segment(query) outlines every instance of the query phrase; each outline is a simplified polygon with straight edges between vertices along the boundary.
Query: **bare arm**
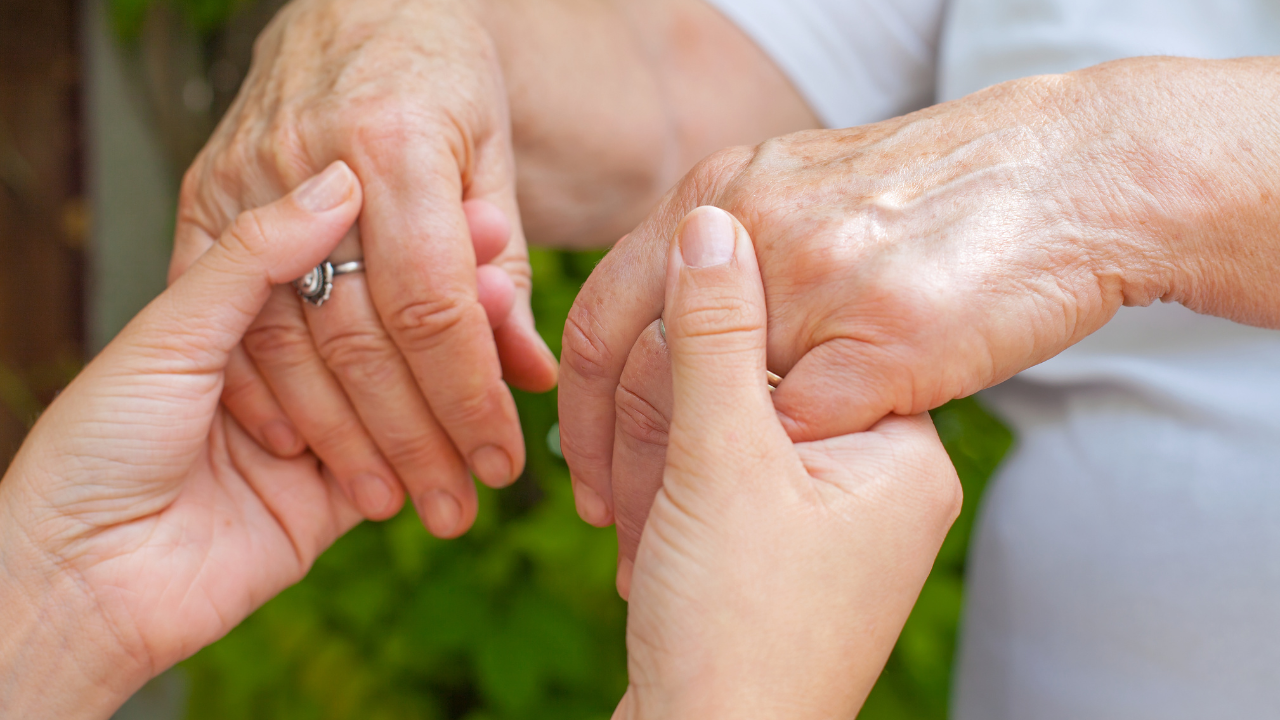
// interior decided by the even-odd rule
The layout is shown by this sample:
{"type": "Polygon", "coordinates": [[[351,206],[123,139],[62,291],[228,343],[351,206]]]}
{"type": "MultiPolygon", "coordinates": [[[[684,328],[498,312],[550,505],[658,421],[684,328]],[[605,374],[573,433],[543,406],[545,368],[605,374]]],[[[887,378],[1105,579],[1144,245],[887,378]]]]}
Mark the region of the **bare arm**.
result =
{"type": "Polygon", "coordinates": [[[670,392],[661,385],[669,374],[653,327],[663,311],[662,258],[681,216],[697,205],[717,205],[739,217],[755,239],[769,302],[769,368],[787,378],[771,397],[793,440],[812,440],[867,428],[888,414],[914,414],[981,390],[1052,357],[1107,323],[1121,306],[1177,301],[1194,310],[1264,327],[1280,328],[1280,57],[1213,61],[1165,57],[1124,60],[1073,73],[1015,80],[905,116],[858,128],[799,133],[749,148],[731,148],[699,164],[639,227],[608,255],[585,285],[566,324],[560,396],[561,439],[585,518],[600,525],[618,519],[624,556],[635,544],[660,477],[670,392]]]}
{"type": "Polygon", "coordinates": [[[484,20],[499,51],[510,99],[519,196],[526,236],[536,244],[582,247],[608,245],[632,228],[675,182],[701,158],[726,146],[758,143],[770,137],[820,126],[817,118],[773,61],[734,24],[702,0],[559,0],[486,0],[484,20]]]}

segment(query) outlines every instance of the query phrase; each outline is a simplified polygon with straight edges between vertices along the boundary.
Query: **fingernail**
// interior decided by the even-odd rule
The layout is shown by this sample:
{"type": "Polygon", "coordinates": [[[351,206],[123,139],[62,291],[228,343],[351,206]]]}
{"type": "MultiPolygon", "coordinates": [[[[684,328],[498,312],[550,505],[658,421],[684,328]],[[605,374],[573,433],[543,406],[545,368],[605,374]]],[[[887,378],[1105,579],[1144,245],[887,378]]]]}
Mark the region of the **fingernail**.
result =
{"type": "Polygon", "coordinates": [[[573,490],[577,512],[583,520],[592,525],[603,526],[608,523],[608,509],[600,495],[591,488],[581,482],[573,481],[573,490]]]}
{"type": "Polygon", "coordinates": [[[709,206],[704,206],[696,209],[687,217],[682,227],[680,238],[680,248],[685,264],[690,267],[699,268],[716,266],[728,263],[733,257],[735,245],[735,229],[732,219],[725,211],[709,206]]]}
{"type": "Polygon", "coordinates": [[[321,213],[335,208],[350,197],[353,177],[350,169],[341,161],[330,164],[322,173],[311,178],[295,189],[294,194],[295,201],[303,208],[313,213],[321,213]]]}
{"type": "Polygon", "coordinates": [[[419,511],[430,532],[438,537],[451,537],[455,535],[461,518],[462,511],[460,503],[452,496],[443,491],[435,490],[425,495],[419,503],[419,511]]]}
{"type": "Polygon", "coordinates": [[[621,598],[625,600],[629,600],[629,595],[634,568],[633,561],[624,557],[619,561],[616,578],[616,588],[621,598]]]}
{"type": "Polygon", "coordinates": [[[275,454],[281,456],[290,456],[298,451],[299,436],[288,423],[281,420],[276,420],[268,423],[262,428],[262,434],[271,451],[275,454]]]}
{"type": "Polygon", "coordinates": [[[393,492],[388,482],[379,476],[371,474],[363,474],[356,477],[352,482],[353,501],[360,512],[367,517],[381,516],[387,509],[393,497],[393,492]]]}
{"type": "Polygon", "coordinates": [[[487,445],[475,451],[471,456],[471,466],[477,478],[486,485],[493,487],[504,487],[512,481],[512,463],[507,453],[497,446],[487,445]]]}

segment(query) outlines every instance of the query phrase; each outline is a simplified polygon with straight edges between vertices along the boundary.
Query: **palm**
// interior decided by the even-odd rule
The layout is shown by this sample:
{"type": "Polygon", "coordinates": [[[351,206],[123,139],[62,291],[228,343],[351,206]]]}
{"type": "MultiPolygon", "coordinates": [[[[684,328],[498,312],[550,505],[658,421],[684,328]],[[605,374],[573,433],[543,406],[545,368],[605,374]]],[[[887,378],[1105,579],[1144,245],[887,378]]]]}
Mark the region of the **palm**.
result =
{"type": "MultiPolygon", "coordinates": [[[[74,465],[51,473],[61,480],[49,488],[53,504],[64,509],[59,523],[36,523],[42,534],[59,535],[54,561],[80,575],[83,588],[121,635],[157,669],[169,666],[223,635],[261,604],[302,577],[318,554],[360,519],[340,490],[325,478],[313,455],[284,460],[265,452],[217,405],[221,373],[202,375],[155,374],[127,388],[128,412],[119,412],[124,397],[97,398],[91,405],[113,409],[109,416],[86,415],[81,393],[65,408],[55,404],[48,418],[56,433],[62,417],[75,416],[73,432],[62,432],[58,458],[74,458],[74,465]],[[148,470],[139,476],[111,472],[123,454],[149,456],[148,470]]],[[[84,375],[98,375],[92,366],[84,375]]]]}

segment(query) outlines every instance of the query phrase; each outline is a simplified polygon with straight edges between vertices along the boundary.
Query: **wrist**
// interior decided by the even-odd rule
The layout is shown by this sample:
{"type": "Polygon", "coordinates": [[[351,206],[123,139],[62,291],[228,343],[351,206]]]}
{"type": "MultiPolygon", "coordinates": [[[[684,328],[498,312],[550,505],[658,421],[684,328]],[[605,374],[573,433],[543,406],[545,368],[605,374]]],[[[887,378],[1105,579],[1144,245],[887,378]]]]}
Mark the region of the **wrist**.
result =
{"type": "Polygon", "coordinates": [[[1126,240],[1113,251],[1111,264],[1123,277],[1125,305],[1145,305],[1158,300],[1183,303],[1191,309],[1253,324],[1280,326],[1280,306],[1268,301],[1280,275],[1280,246],[1275,241],[1280,209],[1271,199],[1280,193],[1280,155],[1274,123],[1276,61],[1267,58],[1221,61],[1174,58],[1138,58],[1106,64],[1075,73],[1092,97],[1090,132],[1105,144],[1107,153],[1094,178],[1094,187],[1115,189],[1113,221],[1126,240]]]}
{"type": "Polygon", "coordinates": [[[12,472],[0,484],[0,668],[0,715],[27,718],[101,718],[108,717],[151,676],[144,663],[125,652],[115,632],[73,576],[36,547],[15,516],[19,514],[9,498],[15,491],[12,472]]]}
{"type": "Polygon", "coordinates": [[[708,719],[765,720],[784,717],[790,720],[824,720],[835,717],[854,718],[881,671],[891,645],[883,653],[871,652],[814,662],[815,657],[801,652],[772,652],[768,660],[749,650],[716,653],[690,665],[687,657],[668,668],[630,664],[631,684],[613,720],[704,720],[708,719]]]}

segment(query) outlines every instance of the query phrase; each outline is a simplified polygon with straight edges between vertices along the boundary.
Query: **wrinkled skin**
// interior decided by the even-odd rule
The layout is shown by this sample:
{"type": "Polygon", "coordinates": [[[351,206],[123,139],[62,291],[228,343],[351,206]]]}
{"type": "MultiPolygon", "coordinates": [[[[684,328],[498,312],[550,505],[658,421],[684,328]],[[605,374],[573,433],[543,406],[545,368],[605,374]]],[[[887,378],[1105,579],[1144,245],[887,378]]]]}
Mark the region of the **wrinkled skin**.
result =
{"type": "Polygon", "coordinates": [[[524,449],[513,399],[503,379],[535,392],[555,385],[556,363],[534,329],[529,304],[529,266],[516,203],[507,95],[495,49],[466,2],[302,1],[287,6],[258,40],[253,68],[238,98],[184,180],[172,277],[177,277],[244,210],[272,201],[333,160],[345,159],[365,185],[366,203],[358,228],[332,256],[339,262],[364,255],[367,272],[338,279],[332,299],[321,308],[303,306],[287,287],[278,289],[228,368],[226,406],[257,440],[284,457],[311,447],[367,518],[386,518],[398,511],[406,489],[430,530],[444,537],[464,532],[475,514],[475,493],[467,469],[493,487],[512,482],[524,464],[524,449]]]}
{"type": "Polygon", "coordinates": [[[791,439],[809,441],[865,429],[889,414],[913,415],[997,383],[1060,352],[1101,326],[1123,305],[1146,305],[1159,298],[1255,324],[1280,325],[1280,311],[1255,289],[1274,285],[1280,256],[1268,224],[1275,221],[1276,152],[1241,150],[1237,140],[1271,124],[1262,111],[1277,93],[1274,60],[1225,63],[1155,59],[1118,63],[1079,73],[1015,81],[913,114],[861,128],[800,133],[714,155],[696,167],[598,267],[576,302],[566,326],[560,396],[562,448],[571,467],[580,514],[595,525],[617,519],[621,559],[632,557],[660,478],[670,412],[669,360],[655,321],[663,311],[662,266],[677,223],[695,205],[716,205],[736,215],[755,239],[769,313],[768,366],[785,378],[772,400],[791,439]],[[1240,117],[1215,135],[1204,127],[1233,112],[1240,117]],[[1243,90],[1235,97],[1214,96],[1229,78],[1243,90]]]}
{"type": "Polygon", "coordinates": [[[607,3],[548,0],[294,0],[263,33],[242,92],[184,181],[173,274],[178,275],[240,211],[274,199],[331,159],[347,160],[362,180],[369,199],[356,232],[334,254],[337,262],[365,254],[368,272],[339,278],[330,302],[317,311],[280,289],[231,362],[225,404],[255,438],[284,458],[311,447],[366,517],[380,519],[396,513],[407,491],[430,530],[443,537],[463,533],[475,515],[475,494],[466,471],[497,487],[519,474],[525,451],[505,381],[528,391],[546,390],[555,383],[556,362],[532,328],[525,237],[557,246],[604,246],[635,225],[666,189],[700,158],[717,148],[816,126],[816,119],[772,61],[730,21],[701,0],[623,0],[607,3]]]}
{"type": "Polygon", "coordinates": [[[959,482],[927,416],[886,418],[867,432],[793,444],[776,415],[765,386],[765,298],[750,240],[741,226],[720,210],[700,207],[683,223],[666,265],[666,325],[671,344],[673,413],[661,484],[641,540],[630,581],[627,641],[630,686],[614,718],[854,718],[884,664],[960,505],[959,482]],[[728,263],[709,266],[690,259],[692,246],[720,230],[738,250],[728,263]]]}

